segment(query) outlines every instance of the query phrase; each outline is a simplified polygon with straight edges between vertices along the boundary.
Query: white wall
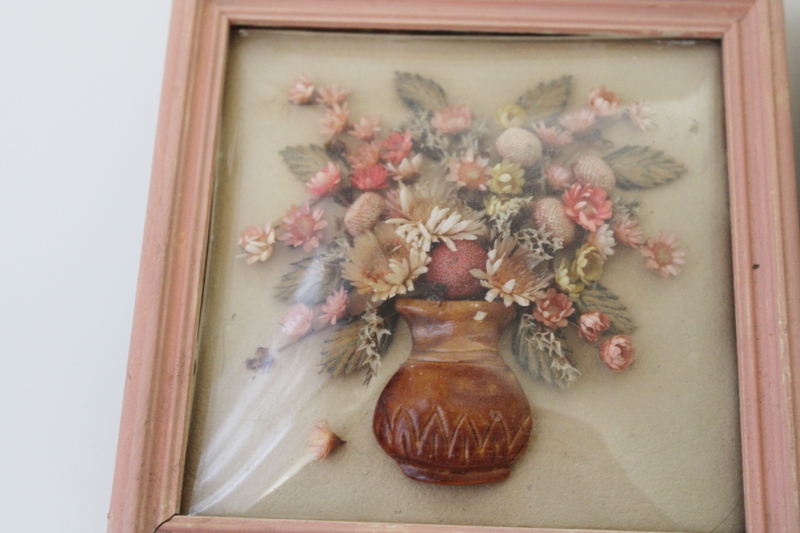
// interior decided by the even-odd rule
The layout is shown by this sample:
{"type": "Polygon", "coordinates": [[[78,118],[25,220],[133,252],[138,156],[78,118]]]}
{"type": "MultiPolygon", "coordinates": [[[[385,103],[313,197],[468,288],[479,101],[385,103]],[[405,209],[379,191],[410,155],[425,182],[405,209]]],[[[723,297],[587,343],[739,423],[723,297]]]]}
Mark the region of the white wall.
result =
{"type": "MultiPolygon", "coordinates": [[[[6,2],[0,9],[5,21],[0,37],[0,269],[0,453],[0,531],[79,533],[105,531],[149,176],[168,27],[169,0],[110,1],[104,0],[6,2]]],[[[795,129],[795,152],[800,160],[800,0],[785,0],[795,129]]]]}

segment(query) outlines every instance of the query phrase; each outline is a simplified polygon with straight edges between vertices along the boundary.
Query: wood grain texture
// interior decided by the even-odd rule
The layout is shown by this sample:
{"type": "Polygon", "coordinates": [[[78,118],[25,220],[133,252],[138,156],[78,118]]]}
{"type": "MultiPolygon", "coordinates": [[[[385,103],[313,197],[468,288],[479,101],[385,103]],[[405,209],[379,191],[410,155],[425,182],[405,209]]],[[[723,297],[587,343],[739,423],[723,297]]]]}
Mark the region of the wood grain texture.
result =
{"type": "Polygon", "coordinates": [[[710,38],[722,40],[727,130],[747,531],[751,533],[786,533],[800,531],[800,502],[797,476],[800,399],[798,343],[800,339],[800,251],[781,0],[408,0],[338,0],[175,0],[149,201],[109,523],[112,533],[191,532],[409,532],[511,532],[552,530],[238,519],[175,516],[180,510],[181,483],[191,401],[195,348],[208,229],[217,131],[229,30],[236,25],[276,27],[561,34],[602,36],[610,38],[710,38]]]}

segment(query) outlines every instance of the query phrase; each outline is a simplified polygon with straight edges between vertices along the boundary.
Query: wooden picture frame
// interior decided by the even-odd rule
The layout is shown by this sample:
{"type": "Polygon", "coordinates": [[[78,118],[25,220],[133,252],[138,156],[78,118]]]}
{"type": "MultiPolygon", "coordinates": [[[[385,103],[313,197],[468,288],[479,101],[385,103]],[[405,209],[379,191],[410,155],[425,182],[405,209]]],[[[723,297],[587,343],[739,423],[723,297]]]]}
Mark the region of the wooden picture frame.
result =
{"type": "Polygon", "coordinates": [[[797,344],[800,340],[800,281],[796,275],[800,249],[781,0],[597,0],[589,3],[581,0],[467,0],[459,2],[339,0],[175,0],[148,212],[109,523],[112,533],[180,532],[419,531],[553,531],[557,530],[180,516],[183,474],[196,363],[195,358],[224,79],[230,31],[237,27],[583,35],[604,38],[698,38],[718,40],[722,47],[730,207],[731,215],[746,525],[748,533],[800,532],[800,498],[798,488],[800,371],[797,344]]]}

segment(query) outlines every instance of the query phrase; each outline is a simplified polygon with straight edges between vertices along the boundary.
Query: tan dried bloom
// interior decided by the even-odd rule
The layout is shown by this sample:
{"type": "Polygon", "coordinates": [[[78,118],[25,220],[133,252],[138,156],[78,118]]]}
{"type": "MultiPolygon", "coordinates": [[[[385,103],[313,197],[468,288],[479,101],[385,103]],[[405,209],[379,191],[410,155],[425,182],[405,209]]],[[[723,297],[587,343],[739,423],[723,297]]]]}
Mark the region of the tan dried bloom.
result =
{"type": "Polygon", "coordinates": [[[425,187],[409,187],[401,186],[399,192],[399,217],[391,218],[388,222],[398,224],[397,233],[411,243],[427,252],[435,242],[444,242],[451,250],[455,249],[454,240],[476,240],[478,236],[485,232],[485,226],[480,222],[478,214],[449,196],[446,190],[432,191],[425,187]]]}
{"type": "Polygon", "coordinates": [[[403,238],[396,233],[392,225],[385,223],[379,223],[370,231],[366,231],[355,238],[353,247],[347,252],[348,261],[343,264],[342,278],[350,281],[359,294],[372,294],[372,301],[382,301],[414,289],[414,280],[427,271],[427,265],[431,260],[424,251],[407,243],[403,238]]]}
{"type": "Polygon", "coordinates": [[[528,251],[521,247],[517,247],[513,239],[505,239],[495,243],[494,248],[489,252],[485,271],[475,269],[471,271],[472,275],[479,279],[482,286],[488,289],[486,300],[490,302],[497,298],[502,298],[506,307],[514,303],[521,306],[526,306],[536,299],[544,296],[543,289],[549,284],[552,275],[540,276],[533,270],[539,260],[533,258],[528,251]]]}
{"type": "Polygon", "coordinates": [[[307,443],[313,460],[320,462],[325,460],[335,449],[346,443],[330,429],[329,423],[325,419],[315,423],[307,438],[307,443]]]}

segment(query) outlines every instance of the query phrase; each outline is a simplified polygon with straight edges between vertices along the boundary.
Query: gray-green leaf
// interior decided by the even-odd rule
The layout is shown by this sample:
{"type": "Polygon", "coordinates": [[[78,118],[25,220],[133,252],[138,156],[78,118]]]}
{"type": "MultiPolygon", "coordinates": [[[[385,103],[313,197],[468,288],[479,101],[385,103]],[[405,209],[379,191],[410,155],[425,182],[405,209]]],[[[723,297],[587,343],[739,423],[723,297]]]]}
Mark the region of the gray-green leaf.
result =
{"type": "Polygon", "coordinates": [[[512,350],[520,365],[535,377],[548,383],[556,385],[563,389],[568,387],[577,380],[580,374],[576,365],[571,351],[562,335],[556,333],[546,328],[541,328],[534,320],[532,315],[527,314],[521,316],[517,323],[512,341],[512,350]]]}
{"type": "MultiPolygon", "coordinates": [[[[370,356],[366,350],[359,347],[359,340],[362,328],[366,325],[364,319],[356,319],[351,322],[335,326],[330,336],[325,342],[326,346],[322,353],[323,359],[320,365],[322,371],[326,371],[333,375],[345,375],[355,372],[368,365],[370,356]]],[[[389,331],[388,335],[382,335],[377,349],[380,355],[384,355],[395,332],[398,320],[398,315],[392,312],[385,316],[383,326],[389,331]]],[[[373,376],[368,368],[367,381],[373,376]]]]}
{"type": "Polygon", "coordinates": [[[335,290],[342,286],[343,282],[341,275],[339,263],[335,262],[324,261],[318,256],[305,258],[291,264],[292,270],[283,276],[276,288],[276,296],[283,300],[290,300],[303,303],[307,305],[316,305],[322,302],[335,290]]]}
{"type": "Polygon", "coordinates": [[[360,320],[353,320],[352,322],[335,326],[330,337],[326,341],[326,347],[323,351],[323,360],[320,366],[333,375],[348,374],[359,368],[366,362],[367,354],[362,350],[357,350],[357,345],[362,324],[360,320]]]}
{"type": "Polygon", "coordinates": [[[294,174],[303,181],[307,181],[311,178],[331,161],[329,156],[323,147],[316,145],[310,145],[306,146],[298,145],[299,146],[288,147],[279,152],[286,163],[294,174]]]}
{"type": "Polygon", "coordinates": [[[562,112],[566,107],[568,101],[571,94],[572,84],[572,76],[564,76],[562,78],[545,83],[541,83],[535,88],[529,90],[519,98],[517,104],[526,109],[529,120],[533,122],[545,119],[562,112]]]}
{"type": "Polygon", "coordinates": [[[638,189],[649,188],[664,184],[676,179],[686,172],[686,166],[660,151],[644,146],[626,146],[606,155],[605,160],[615,171],[617,186],[622,189],[638,189]]]}
{"type": "Polygon", "coordinates": [[[442,87],[429,78],[422,77],[418,74],[399,72],[395,72],[395,82],[397,94],[406,105],[413,110],[424,110],[431,111],[440,109],[447,106],[447,100],[446,95],[442,87]]]}
{"type": "Polygon", "coordinates": [[[632,333],[637,327],[631,314],[626,307],[615,294],[599,283],[595,283],[594,285],[582,291],[579,298],[575,302],[581,313],[598,311],[605,314],[610,318],[611,324],[610,332],[616,334],[625,334],[632,333]]]}

